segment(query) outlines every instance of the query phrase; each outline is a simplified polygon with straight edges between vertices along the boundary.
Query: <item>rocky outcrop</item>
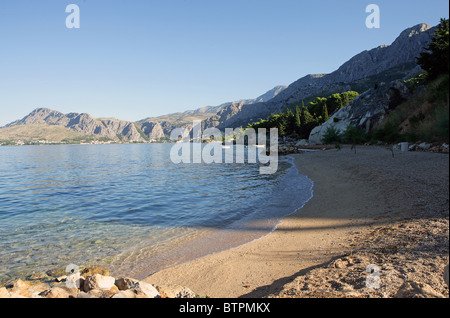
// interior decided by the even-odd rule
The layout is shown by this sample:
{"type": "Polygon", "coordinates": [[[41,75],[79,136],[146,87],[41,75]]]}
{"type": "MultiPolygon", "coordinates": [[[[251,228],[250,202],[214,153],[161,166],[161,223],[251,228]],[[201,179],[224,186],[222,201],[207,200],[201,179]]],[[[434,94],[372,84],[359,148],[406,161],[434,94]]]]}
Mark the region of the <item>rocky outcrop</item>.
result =
{"type": "Polygon", "coordinates": [[[367,132],[371,132],[380,125],[383,119],[397,106],[410,97],[411,93],[404,82],[397,80],[379,87],[371,89],[353,99],[348,106],[344,107],[337,112],[326,122],[320,126],[315,127],[311,132],[309,137],[309,141],[315,143],[320,143],[324,135],[329,128],[333,127],[338,131],[342,133],[350,124],[367,132]]]}
{"type": "Polygon", "coordinates": [[[152,141],[157,141],[164,137],[164,131],[160,123],[158,122],[145,122],[141,124],[141,130],[145,133],[143,134],[147,135],[151,142],[152,141]]]}

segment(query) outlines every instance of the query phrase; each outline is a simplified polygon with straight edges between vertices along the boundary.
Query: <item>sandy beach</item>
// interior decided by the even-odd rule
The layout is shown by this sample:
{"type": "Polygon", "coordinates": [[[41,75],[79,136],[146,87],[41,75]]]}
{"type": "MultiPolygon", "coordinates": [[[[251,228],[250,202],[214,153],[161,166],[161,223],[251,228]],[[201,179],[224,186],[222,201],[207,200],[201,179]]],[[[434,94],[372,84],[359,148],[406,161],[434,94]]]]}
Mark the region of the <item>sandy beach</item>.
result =
{"type": "Polygon", "coordinates": [[[434,277],[428,284],[440,295],[448,296],[448,289],[442,277],[443,268],[448,262],[448,231],[449,159],[448,154],[392,151],[384,147],[361,147],[355,152],[348,147],[337,150],[310,152],[293,155],[298,171],[314,181],[314,196],[305,206],[283,220],[273,232],[257,240],[239,247],[207,256],[162,270],[144,279],[148,283],[159,285],[176,284],[186,286],[202,297],[223,298],[252,297],[341,297],[343,292],[351,296],[371,296],[371,291],[351,284],[344,288],[346,277],[357,272],[360,281],[369,274],[363,271],[372,262],[378,262],[385,272],[381,277],[383,286],[374,297],[391,297],[407,280],[416,279],[421,283],[427,277],[434,277]],[[432,247],[419,242],[420,234],[432,222],[434,232],[427,236],[435,240],[432,247]],[[418,240],[407,243],[397,241],[404,236],[396,235],[397,228],[408,232],[408,238],[417,233],[418,240]],[[404,250],[396,248],[394,253],[386,248],[394,237],[398,239],[394,244],[404,246],[404,250]],[[338,266],[336,261],[346,260],[346,266],[338,266]],[[403,271],[406,265],[411,265],[414,269],[403,271]],[[383,284],[388,278],[391,283],[386,288],[383,284]],[[349,255],[361,255],[350,260],[349,255]],[[327,277],[335,277],[334,281],[327,281],[327,277]],[[310,288],[304,281],[307,277],[310,288]],[[420,264],[412,264],[420,259],[420,264]],[[378,233],[390,233],[383,236],[378,233]]]}

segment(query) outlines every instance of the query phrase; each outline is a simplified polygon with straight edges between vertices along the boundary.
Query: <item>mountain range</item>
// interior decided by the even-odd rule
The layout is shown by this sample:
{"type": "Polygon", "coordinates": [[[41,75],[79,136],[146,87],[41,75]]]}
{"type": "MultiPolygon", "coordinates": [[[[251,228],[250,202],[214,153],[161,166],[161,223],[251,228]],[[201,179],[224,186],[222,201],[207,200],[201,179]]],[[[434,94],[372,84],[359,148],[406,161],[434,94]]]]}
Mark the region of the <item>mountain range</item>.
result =
{"type": "Polygon", "coordinates": [[[46,108],[38,108],[23,118],[13,122],[0,129],[0,140],[16,140],[20,138],[39,139],[46,139],[45,132],[37,136],[32,135],[37,126],[53,132],[57,129],[60,133],[52,137],[59,140],[89,136],[111,141],[138,142],[158,141],[168,135],[172,129],[177,127],[192,128],[192,120],[202,120],[204,128],[215,127],[220,129],[229,128],[244,127],[248,124],[269,117],[271,113],[277,113],[308,98],[352,90],[361,93],[381,82],[404,78],[420,71],[415,60],[431,40],[435,28],[431,28],[429,24],[422,23],[407,29],[402,32],[391,45],[384,45],[359,53],[330,74],[311,74],[299,79],[288,86],[277,86],[257,98],[225,103],[217,106],[207,106],[183,112],[156,117],[149,117],[136,122],[132,122],[108,118],[94,118],[88,114],[70,113],[66,114],[46,108]]]}

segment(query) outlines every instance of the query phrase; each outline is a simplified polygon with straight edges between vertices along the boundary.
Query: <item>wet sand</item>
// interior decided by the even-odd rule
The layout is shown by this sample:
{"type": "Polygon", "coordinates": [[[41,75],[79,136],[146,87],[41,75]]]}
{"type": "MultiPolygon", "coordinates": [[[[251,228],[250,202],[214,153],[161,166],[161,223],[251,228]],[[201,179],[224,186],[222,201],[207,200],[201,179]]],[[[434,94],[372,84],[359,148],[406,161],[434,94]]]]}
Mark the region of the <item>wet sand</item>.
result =
{"type": "Polygon", "coordinates": [[[391,151],[383,147],[358,147],[356,155],[348,146],[339,151],[335,150],[312,152],[294,155],[296,166],[300,173],[307,176],[314,181],[314,196],[305,206],[283,220],[273,232],[257,240],[230,250],[216,253],[162,270],[144,279],[144,281],[158,285],[176,284],[186,286],[202,297],[207,296],[215,298],[264,297],[278,292],[296,277],[349,252],[354,235],[369,231],[372,227],[388,224],[398,219],[424,217],[428,213],[448,213],[448,207],[442,207],[442,203],[448,195],[449,159],[448,155],[428,153],[411,152],[403,153],[396,151],[393,158],[391,151]]]}

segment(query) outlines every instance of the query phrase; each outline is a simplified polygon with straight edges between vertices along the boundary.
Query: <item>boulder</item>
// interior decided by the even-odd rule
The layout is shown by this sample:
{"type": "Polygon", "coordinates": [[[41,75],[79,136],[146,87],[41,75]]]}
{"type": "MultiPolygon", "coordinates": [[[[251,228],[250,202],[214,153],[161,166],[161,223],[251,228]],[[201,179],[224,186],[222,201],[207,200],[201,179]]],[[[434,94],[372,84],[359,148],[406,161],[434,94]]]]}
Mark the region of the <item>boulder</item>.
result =
{"type": "Polygon", "coordinates": [[[118,288],[120,291],[125,290],[127,290],[133,288],[139,281],[134,279],[125,277],[121,277],[121,278],[116,279],[115,284],[118,288]]]}
{"type": "Polygon", "coordinates": [[[80,298],[110,298],[120,291],[119,290],[117,287],[118,286],[114,286],[110,289],[93,289],[91,290],[87,293],[82,294],[80,298]]]}
{"type": "Polygon", "coordinates": [[[97,266],[91,266],[84,268],[81,272],[81,276],[85,278],[88,276],[93,276],[91,275],[99,274],[105,276],[109,276],[110,274],[109,269],[97,266]]]}
{"type": "Polygon", "coordinates": [[[110,276],[104,276],[99,274],[95,274],[91,276],[87,276],[84,282],[83,291],[88,292],[94,289],[106,290],[110,290],[114,285],[115,287],[115,278],[110,276]]]}
{"type": "Polygon", "coordinates": [[[74,288],[70,288],[65,286],[57,286],[43,292],[39,295],[45,298],[53,298],[51,299],[60,298],[77,298],[78,293],[78,289],[74,288]]]}
{"type": "Polygon", "coordinates": [[[112,296],[111,298],[137,298],[137,297],[136,293],[132,290],[121,290],[112,296]]]}
{"type": "Polygon", "coordinates": [[[137,297],[141,296],[142,297],[143,296],[147,298],[159,298],[161,297],[157,289],[152,285],[151,284],[140,281],[134,285],[130,290],[134,291],[136,293],[137,297]]]}
{"type": "Polygon", "coordinates": [[[3,288],[0,288],[0,299],[3,298],[10,298],[10,294],[6,288],[5,287],[1,287],[3,288]]]}
{"type": "Polygon", "coordinates": [[[49,285],[44,283],[33,283],[29,281],[24,281],[20,279],[14,283],[12,288],[9,291],[10,294],[24,296],[22,297],[32,298],[36,297],[42,292],[48,289],[49,289],[49,285]]]}
{"type": "Polygon", "coordinates": [[[297,141],[295,145],[295,146],[299,147],[300,146],[306,146],[310,144],[308,141],[309,140],[303,139],[298,141],[297,141]]]}

